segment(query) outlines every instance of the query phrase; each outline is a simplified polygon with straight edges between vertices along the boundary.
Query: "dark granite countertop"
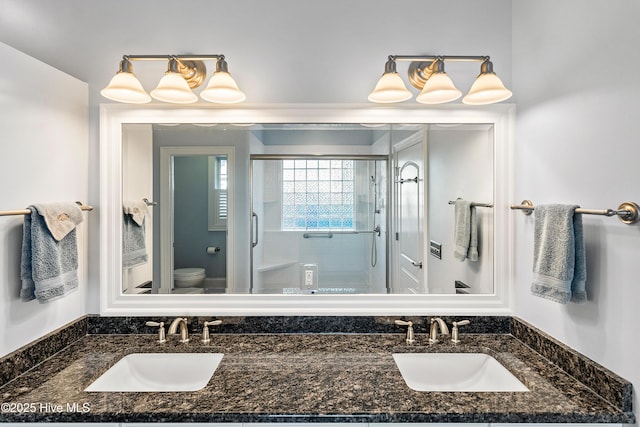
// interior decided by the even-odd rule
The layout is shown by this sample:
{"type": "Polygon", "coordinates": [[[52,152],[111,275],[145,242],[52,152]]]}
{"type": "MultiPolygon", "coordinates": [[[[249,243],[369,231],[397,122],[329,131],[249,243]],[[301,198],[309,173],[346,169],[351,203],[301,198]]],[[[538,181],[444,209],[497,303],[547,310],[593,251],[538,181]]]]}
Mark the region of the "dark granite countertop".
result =
{"type": "Polygon", "coordinates": [[[44,362],[14,379],[0,388],[1,403],[14,405],[14,410],[4,405],[0,422],[365,422],[404,423],[408,422],[521,423],[634,423],[634,415],[617,407],[510,334],[466,334],[461,336],[462,343],[455,346],[446,340],[428,347],[421,335],[417,345],[406,346],[403,334],[212,334],[212,344],[202,345],[196,333],[189,344],[180,344],[174,335],[165,345],[156,344],[156,335],[87,335],[66,347],[44,362]],[[529,388],[530,392],[452,393],[412,391],[405,383],[391,355],[399,352],[485,352],[496,358],[529,388]],[[83,389],[125,355],[139,352],[207,352],[224,353],[224,358],[206,387],[196,392],[117,393],[86,393],[83,389]],[[17,404],[37,405],[22,408],[24,412],[17,411],[17,404]]]}

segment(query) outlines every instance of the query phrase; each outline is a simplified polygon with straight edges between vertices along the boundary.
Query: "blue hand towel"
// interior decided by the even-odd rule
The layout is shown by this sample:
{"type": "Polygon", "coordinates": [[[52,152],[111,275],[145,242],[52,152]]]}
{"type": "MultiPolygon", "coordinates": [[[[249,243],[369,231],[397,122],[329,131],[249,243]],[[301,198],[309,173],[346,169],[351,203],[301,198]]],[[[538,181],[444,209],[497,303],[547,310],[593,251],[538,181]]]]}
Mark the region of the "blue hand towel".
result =
{"type": "Polygon", "coordinates": [[[123,203],[123,254],[122,259],[123,267],[129,268],[146,263],[148,260],[148,255],[146,250],[145,227],[145,217],[148,211],[146,204],[143,202],[132,201],[123,203]]]}
{"type": "Polygon", "coordinates": [[[586,268],[585,251],[581,215],[574,212],[579,206],[573,205],[561,205],[554,204],[535,206],[533,282],[530,291],[535,295],[565,304],[570,301],[580,303],[586,301],[586,268]]]}
{"type": "Polygon", "coordinates": [[[461,260],[468,259],[471,261],[478,261],[478,253],[477,224],[475,208],[469,200],[457,199],[455,203],[454,242],[454,257],[461,260]]]}
{"type": "Polygon", "coordinates": [[[60,298],[77,289],[78,285],[77,269],[78,265],[78,257],[76,231],[76,225],[82,221],[82,214],[80,209],[75,203],[40,204],[28,207],[32,214],[25,215],[24,220],[21,271],[22,286],[21,291],[21,300],[26,301],[36,299],[41,303],[47,303],[60,298]]]}

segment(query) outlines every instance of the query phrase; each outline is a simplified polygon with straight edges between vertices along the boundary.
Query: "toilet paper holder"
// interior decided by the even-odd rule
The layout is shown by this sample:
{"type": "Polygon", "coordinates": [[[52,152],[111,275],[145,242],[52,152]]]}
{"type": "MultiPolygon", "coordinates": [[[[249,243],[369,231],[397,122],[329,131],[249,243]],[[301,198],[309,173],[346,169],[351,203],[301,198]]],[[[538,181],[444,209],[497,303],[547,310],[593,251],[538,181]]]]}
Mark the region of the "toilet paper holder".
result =
{"type": "Polygon", "coordinates": [[[214,246],[210,246],[206,248],[206,253],[209,254],[215,254],[219,252],[220,252],[220,247],[214,246]]]}

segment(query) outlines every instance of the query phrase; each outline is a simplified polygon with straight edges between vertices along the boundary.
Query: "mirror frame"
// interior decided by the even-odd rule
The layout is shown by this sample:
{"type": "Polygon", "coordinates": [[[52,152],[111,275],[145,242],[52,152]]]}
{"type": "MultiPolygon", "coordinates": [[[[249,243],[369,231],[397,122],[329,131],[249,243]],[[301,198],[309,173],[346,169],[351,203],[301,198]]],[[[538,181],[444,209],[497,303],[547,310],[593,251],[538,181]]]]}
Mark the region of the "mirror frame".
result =
{"type": "Polygon", "coordinates": [[[513,187],[512,154],[515,105],[509,104],[475,107],[460,105],[448,105],[429,107],[420,105],[384,106],[355,104],[278,104],[233,106],[199,105],[194,106],[101,104],[100,112],[100,314],[105,315],[211,315],[222,316],[299,315],[512,315],[513,255],[513,223],[509,208],[513,187]],[[168,295],[141,296],[121,293],[122,271],[122,206],[122,125],[129,123],[338,123],[425,124],[436,123],[493,124],[494,131],[494,224],[499,225],[494,227],[494,290],[492,294],[468,295],[438,294],[276,295],[228,294],[168,295]]]}

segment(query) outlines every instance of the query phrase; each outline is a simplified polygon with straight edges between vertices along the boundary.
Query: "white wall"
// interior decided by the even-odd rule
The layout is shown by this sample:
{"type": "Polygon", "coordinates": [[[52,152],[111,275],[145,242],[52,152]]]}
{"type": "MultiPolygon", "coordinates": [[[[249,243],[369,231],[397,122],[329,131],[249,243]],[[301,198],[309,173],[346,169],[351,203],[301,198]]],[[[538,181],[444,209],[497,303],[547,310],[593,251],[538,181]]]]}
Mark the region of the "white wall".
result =
{"type": "MultiPolygon", "coordinates": [[[[513,2],[513,89],[518,107],[515,160],[515,186],[514,203],[528,197],[536,203],[577,203],[586,208],[615,208],[623,201],[640,202],[637,165],[640,155],[638,107],[640,56],[638,45],[640,38],[640,3],[634,0],[586,1],[582,0],[513,2]]],[[[528,290],[531,283],[533,218],[514,213],[516,230],[515,302],[518,315],[634,383],[640,384],[638,325],[638,310],[640,306],[640,225],[623,225],[615,218],[584,216],[587,262],[587,282],[588,302],[583,305],[562,305],[532,296],[528,290]]]]}
{"type": "MultiPolygon", "coordinates": [[[[36,202],[77,201],[88,202],[88,178],[87,85],[0,42],[0,55],[4,64],[0,69],[0,128],[3,132],[0,147],[2,195],[0,199],[0,210],[18,210],[36,202]]],[[[97,219],[96,211],[84,213],[84,222],[78,227],[79,275],[79,289],[65,297],[47,304],[40,304],[36,301],[23,302],[19,299],[20,281],[20,260],[23,216],[0,217],[0,357],[86,313],[87,275],[88,270],[87,251],[87,224],[97,219]]]]}

